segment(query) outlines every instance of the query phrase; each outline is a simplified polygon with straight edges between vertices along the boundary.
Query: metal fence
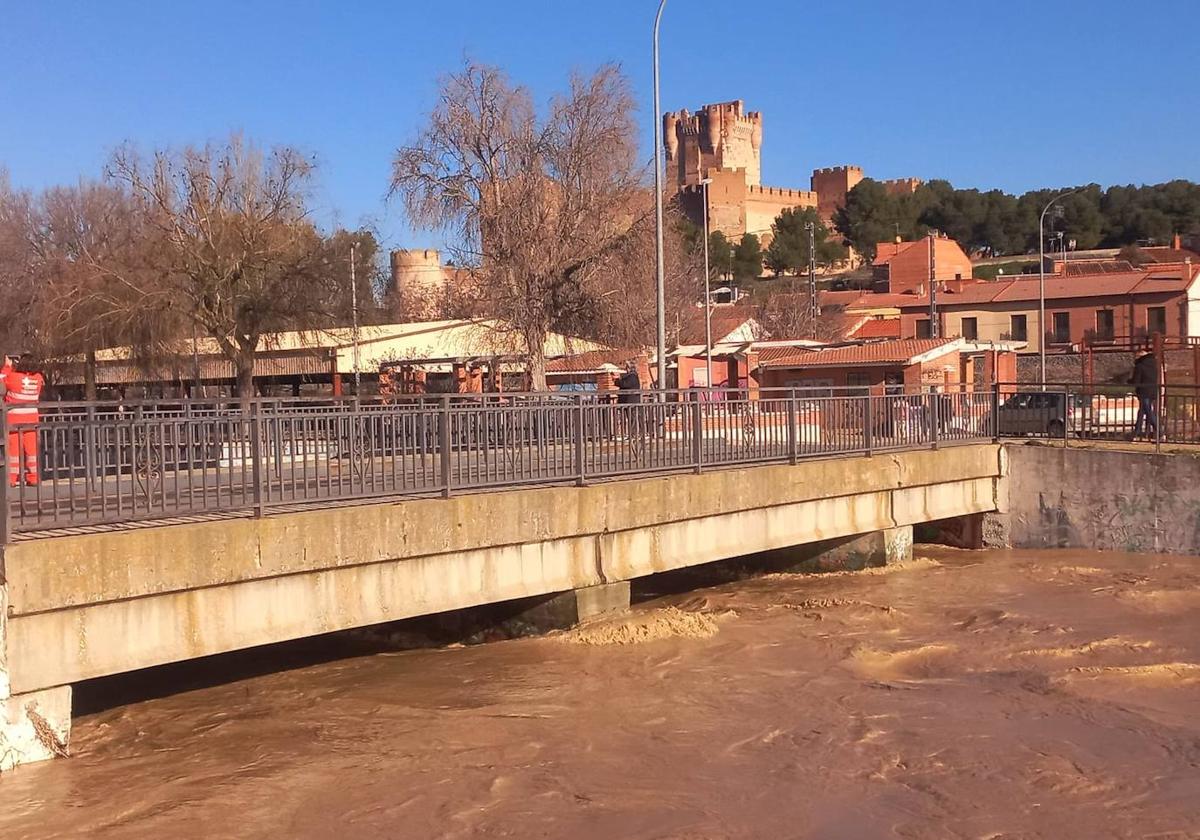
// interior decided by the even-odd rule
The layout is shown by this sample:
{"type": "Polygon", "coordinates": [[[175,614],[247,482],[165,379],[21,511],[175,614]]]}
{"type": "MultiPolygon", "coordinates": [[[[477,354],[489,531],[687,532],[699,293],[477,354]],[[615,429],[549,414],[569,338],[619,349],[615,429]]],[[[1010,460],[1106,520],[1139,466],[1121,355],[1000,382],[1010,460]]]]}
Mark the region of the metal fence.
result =
{"type": "Polygon", "coordinates": [[[1186,385],[1163,385],[1141,399],[1132,385],[1057,384],[1000,384],[996,415],[996,433],[1003,437],[1035,437],[1062,441],[1079,440],[1106,441],[1139,440],[1156,444],[1200,444],[1200,388],[1186,385]]]}
{"type": "Polygon", "coordinates": [[[641,474],[697,471],[716,466],[795,462],[804,458],[928,447],[993,438],[996,391],[905,394],[838,393],[825,389],[703,390],[699,391],[449,395],[364,402],[349,400],[269,400],[140,404],[44,403],[37,424],[20,424],[4,410],[2,436],[10,458],[33,436],[38,448],[36,470],[20,475],[15,487],[4,482],[5,540],[11,534],[229,513],[254,514],[317,503],[436,494],[501,487],[588,481],[641,474]]]}

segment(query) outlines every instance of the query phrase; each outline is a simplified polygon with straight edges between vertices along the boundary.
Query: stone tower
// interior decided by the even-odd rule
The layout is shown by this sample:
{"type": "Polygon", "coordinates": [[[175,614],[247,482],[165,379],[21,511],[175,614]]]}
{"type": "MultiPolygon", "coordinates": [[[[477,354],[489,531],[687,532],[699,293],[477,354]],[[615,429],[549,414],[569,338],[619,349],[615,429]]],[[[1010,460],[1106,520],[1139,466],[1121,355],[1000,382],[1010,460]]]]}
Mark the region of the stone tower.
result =
{"type": "Polygon", "coordinates": [[[439,290],[446,283],[446,272],[441,263],[439,251],[432,249],[400,249],[392,251],[390,256],[391,272],[391,288],[397,292],[413,294],[427,293],[439,290]]]}
{"type": "Polygon", "coordinates": [[[742,99],[729,102],[705,105],[694,116],[686,110],[666,113],[663,118],[664,141],[666,158],[666,182],[669,191],[677,191],[684,187],[696,185],[712,171],[744,169],[746,186],[760,186],[761,179],[762,116],[760,112],[745,112],[742,99]]]}
{"type": "Polygon", "coordinates": [[[839,208],[845,207],[847,194],[864,178],[863,169],[857,166],[839,166],[813,170],[810,183],[811,190],[819,195],[818,215],[828,223],[839,208]]]}

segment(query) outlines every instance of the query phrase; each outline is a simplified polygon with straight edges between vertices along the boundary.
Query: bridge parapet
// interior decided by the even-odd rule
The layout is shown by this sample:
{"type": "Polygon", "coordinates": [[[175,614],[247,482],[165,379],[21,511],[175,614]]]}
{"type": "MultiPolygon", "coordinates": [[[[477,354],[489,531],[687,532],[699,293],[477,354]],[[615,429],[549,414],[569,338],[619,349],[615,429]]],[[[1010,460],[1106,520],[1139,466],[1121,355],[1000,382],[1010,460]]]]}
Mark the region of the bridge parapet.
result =
{"type": "Polygon", "coordinates": [[[255,400],[245,403],[183,403],[176,405],[57,404],[44,409],[32,432],[39,441],[41,465],[37,481],[0,489],[0,508],[9,512],[4,535],[59,535],[75,529],[186,517],[254,515],[336,502],[455,493],[502,487],[568,483],[744,464],[793,463],[808,458],[916,448],[992,439],[995,392],[957,389],[934,393],[871,393],[864,389],[753,389],[646,392],[445,395],[368,402],[255,400]]]}

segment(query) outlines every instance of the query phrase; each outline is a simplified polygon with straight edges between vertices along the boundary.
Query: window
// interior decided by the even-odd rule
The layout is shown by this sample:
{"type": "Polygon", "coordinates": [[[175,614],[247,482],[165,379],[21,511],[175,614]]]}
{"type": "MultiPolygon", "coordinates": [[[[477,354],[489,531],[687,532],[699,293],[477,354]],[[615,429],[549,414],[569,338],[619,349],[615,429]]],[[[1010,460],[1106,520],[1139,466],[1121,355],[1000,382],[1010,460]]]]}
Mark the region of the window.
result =
{"type": "Polygon", "coordinates": [[[1166,307],[1149,307],[1147,310],[1147,324],[1148,332],[1152,333],[1166,334],[1166,307]]]}
{"type": "Polygon", "coordinates": [[[1070,313],[1066,312],[1055,312],[1053,315],[1053,330],[1052,339],[1055,344],[1070,344],[1070,313]]]}
{"type": "Polygon", "coordinates": [[[930,319],[927,318],[918,320],[916,324],[916,338],[931,338],[930,319]]]}
{"type": "Polygon", "coordinates": [[[963,338],[974,341],[978,339],[978,326],[976,317],[964,317],[961,322],[961,332],[963,338]]]}
{"type": "Polygon", "coordinates": [[[1012,315],[1010,318],[1010,334],[1011,340],[1022,341],[1027,341],[1027,315],[1012,315]]]}
{"type": "Polygon", "coordinates": [[[1114,336],[1114,312],[1111,310],[1097,310],[1095,314],[1096,315],[1095,330],[1096,338],[1104,340],[1112,340],[1114,336]]]}

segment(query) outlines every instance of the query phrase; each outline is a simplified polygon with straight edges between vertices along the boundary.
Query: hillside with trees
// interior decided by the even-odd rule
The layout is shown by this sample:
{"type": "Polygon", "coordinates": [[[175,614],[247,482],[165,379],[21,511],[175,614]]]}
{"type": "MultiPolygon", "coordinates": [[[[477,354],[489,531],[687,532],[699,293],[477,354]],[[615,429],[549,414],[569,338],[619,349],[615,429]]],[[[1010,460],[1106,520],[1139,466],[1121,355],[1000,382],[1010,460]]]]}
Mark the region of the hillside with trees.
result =
{"type": "MultiPolygon", "coordinates": [[[[1038,220],[1043,207],[1055,196],[1070,189],[1040,189],[1017,196],[998,190],[957,189],[945,180],[930,181],[909,195],[889,195],[881,183],[866,178],[848,194],[846,206],[835,215],[834,228],[860,255],[872,260],[877,244],[900,236],[905,239],[918,238],[935,229],[958,241],[971,255],[984,256],[1037,252],[1038,244],[1038,220]]],[[[1047,215],[1046,232],[1063,231],[1077,249],[1118,248],[1133,244],[1168,244],[1174,235],[1200,233],[1200,185],[1182,179],[1151,186],[1115,186],[1104,189],[1094,183],[1059,201],[1062,211],[1047,215]]]]}

